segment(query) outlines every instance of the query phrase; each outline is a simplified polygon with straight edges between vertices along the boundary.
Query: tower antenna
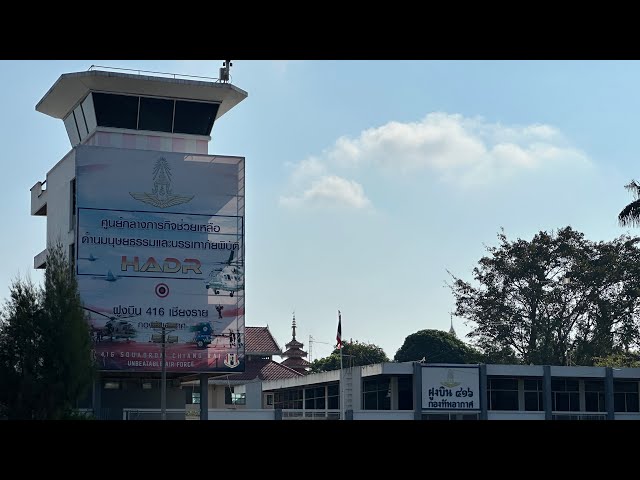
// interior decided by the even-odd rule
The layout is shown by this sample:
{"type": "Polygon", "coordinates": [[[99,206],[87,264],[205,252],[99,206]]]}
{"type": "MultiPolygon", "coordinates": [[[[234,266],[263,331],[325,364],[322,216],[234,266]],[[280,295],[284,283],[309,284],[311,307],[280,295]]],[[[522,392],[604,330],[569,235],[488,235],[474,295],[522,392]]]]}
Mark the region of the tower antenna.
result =
{"type": "Polygon", "coordinates": [[[228,83],[230,79],[230,67],[233,65],[230,60],[225,60],[222,67],[221,67],[219,71],[219,75],[220,81],[224,83],[228,83]]]}

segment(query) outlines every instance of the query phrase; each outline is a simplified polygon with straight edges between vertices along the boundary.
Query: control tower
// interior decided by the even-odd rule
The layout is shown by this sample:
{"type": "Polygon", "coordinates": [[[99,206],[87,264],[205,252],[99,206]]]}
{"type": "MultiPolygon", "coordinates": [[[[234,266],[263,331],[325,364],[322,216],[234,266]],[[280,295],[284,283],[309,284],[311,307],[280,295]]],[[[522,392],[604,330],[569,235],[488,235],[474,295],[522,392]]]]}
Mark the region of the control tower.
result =
{"type": "MultiPolygon", "coordinates": [[[[185,399],[177,378],[199,375],[201,383],[202,419],[207,411],[207,376],[243,370],[244,296],[244,158],[208,155],[213,124],[249,94],[229,82],[229,60],[220,69],[220,79],[93,66],[86,71],[62,74],[36,106],[37,111],[63,121],[72,148],[31,189],[31,215],[46,217],[46,246],[61,240],[78,277],[80,296],[89,314],[100,376],[93,390],[90,406],[98,418],[122,418],[131,407],[157,409],[161,388],[170,408],[184,408],[185,399]],[[159,359],[160,345],[155,342],[162,326],[162,348],[168,340],[176,342],[166,360],[159,359]],[[167,375],[173,387],[166,391],[166,379],[167,375]]],[[[36,270],[46,268],[47,247],[33,257],[36,270]]]]}

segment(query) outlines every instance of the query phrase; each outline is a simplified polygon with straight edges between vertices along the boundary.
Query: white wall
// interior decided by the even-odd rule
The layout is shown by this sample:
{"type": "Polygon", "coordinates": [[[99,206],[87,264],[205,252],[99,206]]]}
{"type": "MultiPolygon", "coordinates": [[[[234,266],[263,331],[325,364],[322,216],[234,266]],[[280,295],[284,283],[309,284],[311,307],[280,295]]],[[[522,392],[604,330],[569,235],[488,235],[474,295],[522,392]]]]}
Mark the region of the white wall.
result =
{"type": "Polygon", "coordinates": [[[545,420],[545,412],[525,412],[507,411],[503,412],[489,411],[488,414],[488,420],[545,420]]]}
{"type": "Polygon", "coordinates": [[[227,407],[225,404],[225,390],[224,386],[218,385],[209,385],[209,394],[208,409],[214,409],[218,408],[223,409],[227,407]]]}
{"type": "Polygon", "coordinates": [[[68,154],[49,171],[47,175],[47,243],[55,242],[59,238],[65,247],[75,242],[74,227],[70,224],[71,212],[71,181],[75,176],[75,150],[71,150],[68,154]]]}
{"type": "Polygon", "coordinates": [[[389,410],[354,410],[353,415],[353,420],[414,420],[414,411],[400,410],[395,411],[389,410]]]}
{"type": "Polygon", "coordinates": [[[219,409],[209,409],[208,416],[208,420],[275,420],[275,411],[266,409],[265,410],[259,409],[241,409],[237,410],[225,409],[217,410],[219,409]]]}

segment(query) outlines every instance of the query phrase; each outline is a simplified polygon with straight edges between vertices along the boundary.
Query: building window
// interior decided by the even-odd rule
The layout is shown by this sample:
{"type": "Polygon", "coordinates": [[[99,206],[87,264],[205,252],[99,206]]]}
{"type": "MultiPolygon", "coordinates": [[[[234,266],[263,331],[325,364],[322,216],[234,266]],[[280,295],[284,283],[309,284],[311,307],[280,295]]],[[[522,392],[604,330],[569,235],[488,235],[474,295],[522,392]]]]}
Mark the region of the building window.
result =
{"type": "Polygon", "coordinates": [[[580,411],[579,398],[579,381],[576,379],[552,379],[551,383],[552,395],[552,411],[580,411]]]}
{"type": "Polygon", "coordinates": [[[487,386],[488,386],[487,396],[488,402],[488,410],[519,410],[518,393],[518,379],[514,378],[494,377],[496,378],[488,378],[487,386]]]}
{"type": "Polygon", "coordinates": [[[305,409],[311,410],[314,409],[325,409],[326,402],[325,387],[305,388],[305,409]]]}
{"type": "Polygon", "coordinates": [[[142,389],[145,390],[151,390],[152,388],[152,383],[150,382],[143,382],[142,385],[142,389]]]}
{"type": "Polygon", "coordinates": [[[339,384],[331,384],[327,386],[327,409],[340,409],[340,397],[339,384]]]}
{"type": "Polygon", "coordinates": [[[192,400],[191,404],[200,404],[200,392],[192,392],[191,396],[192,400]]]}
{"type": "Polygon", "coordinates": [[[542,379],[536,378],[532,379],[523,379],[524,395],[524,407],[525,411],[543,411],[543,396],[542,379]]]}
{"type": "Polygon", "coordinates": [[[266,397],[266,403],[268,406],[272,406],[274,402],[274,398],[272,394],[268,394],[266,397]]]}
{"type": "Polygon", "coordinates": [[[303,389],[287,389],[282,391],[274,393],[274,403],[276,409],[298,409],[302,410],[303,406],[302,399],[303,393],[303,389]]]}
{"type": "Polygon", "coordinates": [[[220,104],[189,101],[176,101],[173,133],[179,133],[199,135],[209,135],[212,129],[219,106],[220,104]]]}
{"type": "Polygon", "coordinates": [[[614,408],[615,412],[639,412],[639,402],[638,381],[634,381],[614,380],[614,408]]]}
{"type": "Polygon", "coordinates": [[[157,98],[141,97],[138,124],[138,130],[144,130],[166,132],[172,132],[174,100],[163,99],[157,98]]]}
{"type": "Polygon", "coordinates": [[[398,410],[413,410],[413,376],[399,376],[398,379],[398,410]]]}
{"type": "Polygon", "coordinates": [[[115,390],[120,389],[120,381],[105,381],[104,385],[104,389],[107,390],[113,389],[115,390]]]}
{"type": "MultiPolygon", "coordinates": [[[[246,393],[235,393],[233,387],[225,387],[225,405],[246,405],[246,393]]],[[[199,401],[199,393],[198,395],[198,403],[199,401]]]]}
{"type": "Polygon", "coordinates": [[[603,380],[584,380],[585,404],[585,411],[590,412],[606,412],[605,403],[605,388],[603,380]]]}
{"type": "Polygon", "coordinates": [[[135,130],[137,129],[138,112],[139,96],[133,96],[112,94],[93,92],[93,99],[96,117],[97,125],[103,127],[121,128],[135,130]]]}
{"type": "MultiPolygon", "coordinates": [[[[122,95],[94,92],[92,93],[97,125],[103,127],[121,128],[135,130],[142,130],[197,135],[210,135],[219,107],[219,103],[213,103],[179,100],[128,95],[122,95]]],[[[74,117],[70,116],[69,128],[74,117]]],[[[77,127],[74,123],[75,131],[77,127]]]]}
{"type": "Polygon", "coordinates": [[[363,381],[363,410],[391,410],[391,403],[390,378],[375,378],[373,379],[368,379],[363,381]]]}
{"type": "Polygon", "coordinates": [[[76,226],[76,180],[75,178],[70,181],[70,204],[69,227],[69,231],[75,230],[76,226]]]}
{"type": "Polygon", "coordinates": [[[68,255],[69,265],[72,273],[75,273],[75,243],[71,243],[69,246],[69,250],[68,255]]]}

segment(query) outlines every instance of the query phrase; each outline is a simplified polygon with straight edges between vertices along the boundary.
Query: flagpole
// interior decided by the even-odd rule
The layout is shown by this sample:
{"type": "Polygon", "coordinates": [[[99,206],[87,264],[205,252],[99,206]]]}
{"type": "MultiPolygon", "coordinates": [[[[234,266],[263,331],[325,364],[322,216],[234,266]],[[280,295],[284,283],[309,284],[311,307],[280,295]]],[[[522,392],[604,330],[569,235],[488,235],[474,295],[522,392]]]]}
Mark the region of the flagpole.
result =
{"type": "Polygon", "coordinates": [[[345,413],[344,406],[345,408],[344,389],[343,361],[343,348],[341,336],[341,315],[339,309],[338,311],[339,320],[338,331],[339,342],[340,354],[340,419],[345,421],[345,413]]]}

